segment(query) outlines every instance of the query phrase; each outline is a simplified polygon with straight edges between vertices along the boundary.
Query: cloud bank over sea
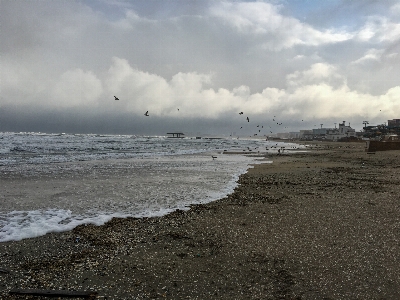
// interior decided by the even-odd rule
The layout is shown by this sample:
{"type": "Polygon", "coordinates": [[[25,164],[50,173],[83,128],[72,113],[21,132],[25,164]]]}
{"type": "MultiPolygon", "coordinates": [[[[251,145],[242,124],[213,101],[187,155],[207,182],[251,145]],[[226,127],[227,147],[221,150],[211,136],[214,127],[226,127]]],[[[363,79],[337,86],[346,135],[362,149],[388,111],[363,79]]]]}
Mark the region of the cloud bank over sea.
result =
{"type": "MultiPolygon", "coordinates": [[[[247,121],[237,113],[241,111],[253,121],[268,126],[275,132],[312,128],[317,124],[333,127],[333,123],[347,120],[357,129],[361,129],[363,119],[377,124],[399,116],[400,104],[399,48],[400,34],[400,6],[397,1],[374,2],[356,1],[303,2],[295,1],[134,1],[60,1],[30,2],[29,1],[1,1],[1,32],[0,131],[55,131],[148,134],[164,134],[166,129],[210,132],[214,134],[227,134],[238,131],[247,121]],[[278,126],[272,119],[278,119],[284,126],[278,126]],[[150,118],[142,116],[147,110],[150,118]],[[114,101],[115,94],[121,101],[114,101]]],[[[243,129],[243,135],[251,132],[249,126],[243,129]]]]}

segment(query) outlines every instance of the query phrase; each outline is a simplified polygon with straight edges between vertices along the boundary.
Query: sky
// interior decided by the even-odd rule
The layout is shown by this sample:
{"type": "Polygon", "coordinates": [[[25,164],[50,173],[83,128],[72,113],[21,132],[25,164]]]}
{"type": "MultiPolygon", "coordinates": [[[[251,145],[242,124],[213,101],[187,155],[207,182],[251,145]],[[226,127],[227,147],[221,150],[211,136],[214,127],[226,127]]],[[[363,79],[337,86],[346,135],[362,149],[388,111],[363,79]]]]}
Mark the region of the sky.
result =
{"type": "Polygon", "coordinates": [[[365,120],[371,125],[385,123],[389,119],[400,118],[400,2],[392,0],[287,0],[243,1],[193,0],[138,0],[132,1],[112,0],[60,1],[0,0],[0,131],[30,132],[164,135],[168,132],[182,132],[194,135],[261,135],[280,132],[294,132],[305,129],[332,128],[343,122],[360,131],[365,120]]]}

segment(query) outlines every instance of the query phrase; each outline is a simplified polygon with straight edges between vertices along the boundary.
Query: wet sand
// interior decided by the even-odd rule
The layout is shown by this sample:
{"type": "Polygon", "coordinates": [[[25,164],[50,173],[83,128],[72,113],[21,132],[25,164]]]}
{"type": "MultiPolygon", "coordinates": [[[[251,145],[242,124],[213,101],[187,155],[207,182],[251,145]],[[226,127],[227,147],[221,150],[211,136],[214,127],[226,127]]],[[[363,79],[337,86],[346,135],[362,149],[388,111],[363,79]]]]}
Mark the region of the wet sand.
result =
{"type": "Polygon", "coordinates": [[[140,219],[114,219],[103,226],[80,226],[69,232],[48,234],[42,237],[13,242],[0,243],[0,299],[41,299],[37,297],[9,295],[10,289],[85,290],[98,292],[97,299],[153,299],[157,298],[178,299],[400,299],[400,151],[389,151],[366,154],[363,143],[314,143],[314,149],[308,153],[294,153],[272,157],[273,164],[257,165],[241,177],[234,193],[223,199],[204,205],[194,205],[189,211],[177,211],[164,217],[140,219]]]}

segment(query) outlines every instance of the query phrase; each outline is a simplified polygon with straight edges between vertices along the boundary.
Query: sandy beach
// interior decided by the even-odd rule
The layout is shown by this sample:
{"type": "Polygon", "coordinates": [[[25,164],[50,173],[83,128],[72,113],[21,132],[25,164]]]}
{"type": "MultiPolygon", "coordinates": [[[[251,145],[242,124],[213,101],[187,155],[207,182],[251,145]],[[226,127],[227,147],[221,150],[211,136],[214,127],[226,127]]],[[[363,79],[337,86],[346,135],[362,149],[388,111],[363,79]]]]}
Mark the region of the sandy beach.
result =
{"type": "MultiPolygon", "coordinates": [[[[350,299],[400,299],[400,151],[389,151],[366,154],[363,143],[315,143],[309,152],[293,152],[279,156],[268,157],[273,163],[257,165],[239,178],[239,185],[232,194],[223,199],[208,204],[194,205],[187,211],[177,211],[164,217],[137,219],[114,219],[102,226],[82,225],[69,232],[47,234],[41,237],[14,242],[0,243],[0,299],[39,299],[41,297],[10,295],[10,289],[66,290],[71,291],[93,291],[97,293],[96,299],[350,299]]],[[[8,178],[8,191],[14,186],[16,191],[24,178],[8,178]]],[[[79,183],[76,179],[73,186],[79,191],[79,183]]]]}

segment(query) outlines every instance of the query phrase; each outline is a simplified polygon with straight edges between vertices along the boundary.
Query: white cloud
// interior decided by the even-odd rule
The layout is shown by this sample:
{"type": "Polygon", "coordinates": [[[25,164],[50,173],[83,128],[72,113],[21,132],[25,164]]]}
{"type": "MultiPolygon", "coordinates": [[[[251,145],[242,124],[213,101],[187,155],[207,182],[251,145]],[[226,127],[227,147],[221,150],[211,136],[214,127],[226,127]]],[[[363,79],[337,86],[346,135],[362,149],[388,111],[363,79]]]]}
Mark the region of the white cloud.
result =
{"type": "Polygon", "coordinates": [[[387,58],[392,59],[397,57],[398,55],[398,54],[396,51],[395,53],[391,53],[386,56],[387,58]]]}
{"type": "Polygon", "coordinates": [[[86,72],[78,68],[79,69],[69,70],[62,74],[60,77],[51,88],[50,97],[48,105],[52,105],[59,108],[82,106],[87,107],[92,106],[97,104],[100,96],[102,95],[103,91],[102,83],[93,72],[89,71],[86,72]]]}
{"type": "Polygon", "coordinates": [[[354,64],[361,64],[365,63],[369,61],[380,61],[381,57],[384,52],[384,50],[378,49],[369,49],[365,54],[364,56],[360,58],[353,62],[351,63],[354,64]]]}
{"type": "Polygon", "coordinates": [[[296,19],[279,14],[279,6],[275,6],[268,3],[260,2],[245,2],[239,3],[233,2],[221,2],[211,8],[211,13],[215,16],[234,27],[241,33],[253,35],[260,39],[263,48],[271,50],[279,50],[297,45],[317,46],[323,44],[341,42],[352,38],[352,34],[343,31],[329,30],[319,31],[306,24],[302,23],[296,19]]]}
{"type": "Polygon", "coordinates": [[[300,60],[305,58],[305,56],[303,55],[297,55],[292,59],[295,60],[300,60]]]}
{"type": "Polygon", "coordinates": [[[390,11],[392,15],[399,16],[400,16],[400,3],[396,4],[390,7],[390,11]]]}
{"type": "Polygon", "coordinates": [[[362,27],[357,34],[358,39],[364,42],[370,41],[379,42],[390,42],[392,43],[398,41],[400,38],[400,24],[390,21],[387,17],[375,16],[371,16],[363,27],[362,27]]]}
{"type": "MultiPolygon", "coordinates": [[[[297,71],[287,76],[287,89],[280,89],[268,87],[259,93],[251,93],[250,88],[244,85],[236,87],[231,90],[222,88],[216,90],[209,87],[213,82],[212,75],[206,74],[177,72],[169,81],[158,75],[145,72],[131,67],[128,61],[120,58],[114,57],[107,72],[101,76],[95,74],[91,71],[86,71],[79,69],[68,70],[57,78],[47,81],[40,92],[35,85],[27,86],[25,93],[35,93],[39,95],[50,95],[42,100],[42,104],[48,107],[68,108],[90,107],[95,110],[106,110],[110,109],[114,111],[129,112],[135,115],[141,115],[148,109],[152,116],[162,116],[212,119],[225,117],[231,112],[245,111],[247,116],[267,116],[273,112],[279,114],[282,118],[297,119],[316,117],[321,119],[326,118],[350,119],[353,115],[361,115],[366,111],[385,111],[388,116],[395,118],[395,113],[400,107],[400,87],[391,88],[385,94],[377,96],[352,90],[346,85],[346,79],[335,66],[324,63],[317,63],[312,65],[304,71],[297,71]],[[120,98],[118,102],[113,100],[114,95],[120,98]]],[[[19,78],[12,76],[13,80],[8,80],[6,84],[11,87],[23,84],[24,77],[19,78]]]]}
{"type": "Polygon", "coordinates": [[[310,68],[304,71],[297,71],[287,76],[287,82],[288,86],[296,88],[300,86],[314,85],[319,84],[328,84],[336,87],[341,86],[346,82],[345,78],[337,72],[336,67],[325,63],[316,63],[312,65],[311,64],[310,68]]]}

